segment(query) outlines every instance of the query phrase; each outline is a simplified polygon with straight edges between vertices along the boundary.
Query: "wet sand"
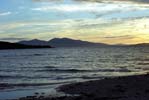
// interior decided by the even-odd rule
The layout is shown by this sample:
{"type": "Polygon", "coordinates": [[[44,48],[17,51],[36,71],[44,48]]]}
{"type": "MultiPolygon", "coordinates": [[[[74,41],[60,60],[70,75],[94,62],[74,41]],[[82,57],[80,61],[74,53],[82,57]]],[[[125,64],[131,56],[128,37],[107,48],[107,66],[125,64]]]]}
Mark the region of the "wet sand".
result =
{"type": "Polygon", "coordinates": [[[52,96],[44,97],[43,94],[45,93],[41,94],[35,93],[35,96],[30,96],[18,99],[21,100],[149,100],[149,74],[144,74],[146,75],[127,76],[122,77],[108,78],[100,80],[89,81],[87,82],[83,82],[71,84],[60,86],[57,91],[64,92],[67,94],[71,94],[73,96],[67,96],[69,95],[58,97],[50,97],[52,96]]]}

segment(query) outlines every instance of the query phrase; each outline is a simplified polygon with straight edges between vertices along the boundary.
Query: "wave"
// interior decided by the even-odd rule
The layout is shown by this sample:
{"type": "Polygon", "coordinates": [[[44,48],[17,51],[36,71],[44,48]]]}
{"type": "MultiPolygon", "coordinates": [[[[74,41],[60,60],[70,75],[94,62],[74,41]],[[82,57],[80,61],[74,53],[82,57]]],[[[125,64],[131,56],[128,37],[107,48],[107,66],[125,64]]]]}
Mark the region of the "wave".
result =
{"type": "Polygon", "coordinates": [[[149,58],[135,58],[133,59],[131,60],[133,61],[149,61],[149,58]]]}
{"type": "Polygon", "coordinates": [[[5,89],[19,87],[25,87],[38,86],[44,86],[51,85],[62,84],[69,83],[67,82],[54,82],[52,83],[20,83],[16,84],[6,83],[0,83],[0,89],[5,89]]]}
{"type": "Polygon", "coordinates": [[[17,67],[14,69],[0,69],[0,72],[21,72],[26,71],[24,72],[28,71],[33,72],[39,70],[46,69],[44,70],[48,69],[55,68],[58,68],[54,66],[49,66],[37,67],[31,66],[33,67],[17,67]]]}
{"type": "Polygon", "coordinates": [[[23,79],[21,78],[28,79],[38,79],[45,78],[49,78],[51,76],[20,76],[22,75],[18,76],[20,75],[15,76],[7,75],[0,75],[0,79],[23,79]]]}
{"type": "Polygon", "coordinates": [[[58,68],[55,66],[43,66],[45,67],[41,67],[44,68],[58,68]]]}
{"type": "Polygon", "coordinates": [[[102,69],[98,71],[105,72],[131,72],[131,70],[124,68],[120,68],[122,69],[102,69]]]}
{"type": "Polygon", "coordinates": [[[85,70],[73,69],[49,69],[45,70],[46,69],[42,70],[38,70],[39,73],[40,71],[43,72],[43,71],[46,72],[72,72],[70,73],[75,72],[96,72],[98,70],[85,70]]]}
{"type": "Polygon", "coordinates": [[[0,75],[0,79],[4,79],[13,78],[19,78],[21,76],[14,76],[4,75],[0,75]]]}
{"type": "Polygon", "coordinates": [[[49,69],[45,70],[36,70],[39,72],[67,72],[65,73],[69,72],[72,73],[76,73],[79,72],[77,73],[82,72],[131,72],[131,70],[125,69],[102,69],[94,70],[90,70],[76,69],[49,69]]]}
{"type": "Polygon", "coordinates": [[[37,56],[44,56],[46,54],[23,54],[25,55],[21,54],[23,55],[3,55],[2,57],[8,58],[19,57],[29,57],[32,56],[30,57],[37,56]]]}
{"type": "Polygon", "coordinates": [[[143,63],[138,63],[138,65],[149,65],[149,62],[146,63],[142,62],[143,63]]]}

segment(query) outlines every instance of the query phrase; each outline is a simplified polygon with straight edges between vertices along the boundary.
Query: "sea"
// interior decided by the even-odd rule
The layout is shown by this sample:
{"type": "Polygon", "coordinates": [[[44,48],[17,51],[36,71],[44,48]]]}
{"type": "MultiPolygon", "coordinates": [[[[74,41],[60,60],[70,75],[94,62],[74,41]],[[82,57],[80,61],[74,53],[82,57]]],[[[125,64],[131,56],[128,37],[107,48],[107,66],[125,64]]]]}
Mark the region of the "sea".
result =
{"type": "Polygon", "coordinates": [[[52,96],[63,95],[63,93],[57,92],[57,87],[64,84],[68,84],[78,82],[101,79],[109,77],[113,77],[122,76],[142,74],[149,71],[149,47],[77,47],[73,48],[73,47],[68,48],[61,48],[39,49],[28,49],[4,50],[0,50],[0,100],[13,99],[36,94],[38,93],[44,95],[50,95],[52,96]]]}

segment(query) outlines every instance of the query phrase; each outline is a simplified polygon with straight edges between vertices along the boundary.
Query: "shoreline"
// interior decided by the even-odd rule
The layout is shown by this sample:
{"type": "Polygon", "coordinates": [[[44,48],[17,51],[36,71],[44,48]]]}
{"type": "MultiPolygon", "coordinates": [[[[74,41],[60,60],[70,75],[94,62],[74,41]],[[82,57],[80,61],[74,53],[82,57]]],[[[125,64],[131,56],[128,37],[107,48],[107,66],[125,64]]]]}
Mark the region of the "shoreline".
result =
{"type": "Polygon", "coordinates": [[[63,85],[57,88],[58,93],[59,92],[63,92],[67,95],[64,96],[56,97],[49,96],[51,95],[47,96],[37,94],[34,96],[29,96],[18,99],[13,99],[16,100],[149,100],[149,74],[146,74],[142,75],[124,76],[119,77],[100,79],[102,80],[94,80],[85,82],[81,82],[77,83],[63,85]]]}

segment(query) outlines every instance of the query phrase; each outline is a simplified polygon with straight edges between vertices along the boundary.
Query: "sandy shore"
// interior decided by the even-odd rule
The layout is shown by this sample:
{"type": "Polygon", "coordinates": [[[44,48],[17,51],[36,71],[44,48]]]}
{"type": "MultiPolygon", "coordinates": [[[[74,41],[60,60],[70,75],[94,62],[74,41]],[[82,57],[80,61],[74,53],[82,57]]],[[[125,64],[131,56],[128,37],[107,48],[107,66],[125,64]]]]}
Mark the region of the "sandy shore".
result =
{"type": "Polygon", "coordinates": [[[62,91],[66,93],[67,94],[75,95],[76,96],[71,96],[53,97],[45,97],[37,94],[36,96],[30,96],[23,98],[18,99],[21,100],[149,100],[149,74],[144,75],[128,76],[123,77],[109,78],[108,78],[101,80],[97,80],[93,81],[83,82],[66,85],[60,86],[58,89],[58,91],[62,91]]]}

